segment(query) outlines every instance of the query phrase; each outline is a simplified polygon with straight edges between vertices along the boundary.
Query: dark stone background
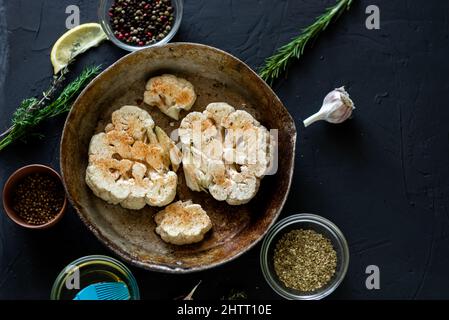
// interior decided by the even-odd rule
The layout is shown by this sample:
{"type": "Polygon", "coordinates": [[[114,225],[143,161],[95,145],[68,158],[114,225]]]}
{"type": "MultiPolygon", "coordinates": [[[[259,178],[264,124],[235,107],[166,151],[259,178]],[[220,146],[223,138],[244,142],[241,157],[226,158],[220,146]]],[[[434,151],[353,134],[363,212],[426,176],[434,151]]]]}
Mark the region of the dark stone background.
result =
{"type": "MultiPolygon", "coordinates": [[[[354,7],[326,32],[301,60],[290,67],[288,76],[275,84],[274,89],[296,120],[299,138],[295,173],[290,195],[282,216],[308,211],[329,218],[343,230],[350,244],[351,260],[347,278],[330,299],[417,298],[449,298],[449,159],[448,56],[449,48],[448,1],[359,1],[355,0],[354,7]],[[301,121],[317,110],[325,94],[339,85],[346,85],[357,106],[354,119],[342,125],[318,123],[305,130],[301,121]],[[381,290],[368,291],[365,287],[365,267],[371,264],[379,265],[381,272],[381,290]],[[379,5],[381,13],[381,29],[370,31],[365,28],[365,8],[371,4],[379,5]]],[[[273,1],[186,0],[183,23],[175,40],[204,43],[226,50],[256,68],[278,47],[295,35],[334,1],[330,0],[273,1]]],[[[82,23],[96,21],[96,0],[0,0],[0,128],[6,128],[12,113],[23,98],[39,94],[49,83],[52,71],[49,56],[52,44],[65,31],[66,5],[77,4],[81,8],[82,23]]],[[[21,229],[0,212],[0,299],[48,299],[54,279],[62,268],[74,259],[91,254],[111,254],[84,226],[71,208],[60,223],[50,231],[38,232],[21,229]]],[[[197,293],[197,299],[219,299],[233,289],[243,290],[253,299],[278,298],[265,283],[259,267],[259,245],[244,256],[222,267],[205,272],[181,276],[160,274],[132,268],[137,279],[144,299],[171,299],[186,293],[202,278],[203,282],[197,293]]],[[[40,128],[47,138],[11,147],[0,154],[0,186],[15,169],[30,163],[45,163],[57,168],[59,161],[59,140],[64,121],[62,117],[40,128]]],[[[126,53],[107,42],[79,58],[73,69],[75,75],[87,64],[100,63],[107,66],[126,53]]]]}

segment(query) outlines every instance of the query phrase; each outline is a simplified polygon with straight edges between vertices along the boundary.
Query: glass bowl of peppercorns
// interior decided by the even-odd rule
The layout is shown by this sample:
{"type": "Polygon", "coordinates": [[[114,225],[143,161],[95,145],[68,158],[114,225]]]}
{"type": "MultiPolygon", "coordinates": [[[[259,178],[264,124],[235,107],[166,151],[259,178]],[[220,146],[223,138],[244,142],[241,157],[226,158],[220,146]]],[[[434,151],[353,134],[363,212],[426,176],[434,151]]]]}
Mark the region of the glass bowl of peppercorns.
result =
{"type": "Polygon", "coordinates": [[[11,175],[5,184],[3,190],[3,205],[6,213],[12,221],[23,227],[31,229],[44,229],[52,226],[58,222],[62,217],[67,207],[67,199],[64,187],[60,175],[53,169],[47,166],[38,164],[34,164],[20,168],[11,175]]]}
{"type": "Polygon", "coordinates": [[[183,8],[183,0],[100,0],[98,12],[100,23],[104,31],[112,42],[119,47],[128,51],[134,51],[168,43],[174,37],[180,26],[182,18],[183,8]]]}

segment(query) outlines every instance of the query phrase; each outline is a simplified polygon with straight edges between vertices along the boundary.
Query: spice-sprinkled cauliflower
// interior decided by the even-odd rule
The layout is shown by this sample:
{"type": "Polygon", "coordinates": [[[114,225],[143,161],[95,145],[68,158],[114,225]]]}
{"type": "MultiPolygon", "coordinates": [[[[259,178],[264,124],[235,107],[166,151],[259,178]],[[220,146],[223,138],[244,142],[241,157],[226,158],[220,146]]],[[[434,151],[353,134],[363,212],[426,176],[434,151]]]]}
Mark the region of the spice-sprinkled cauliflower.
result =
{"type": "Polygon", "coordinates": [[[96,196],[112,204],[119,204],[125,208],[139,210],[147,204],[151,206],[164,206],[172,202],[175,198],[177,185],[177,176],[175,172],[179,166],[181,159],[181,155],[174,143],[159,126],[154,129],[154,122],[150,115],[144,110],[134,106],[124,106],[112,114],[112,122],[106,126],[105,131],[97,134],[92,137],[89,148],[89,162],[86,172],[85,180],[96,196]]]}
{"type": "Polygon", "coordinates": [[[144,94],[144,102],[149,105],[158,107],[162,112],[173,119],[178,120],[180,111],[183,110],[190,110],[196,100],[196,96],[193,85],[187,80],[168,74],[164,74],[164,75],[151,78],[146,85],[146,90],[144,94]]]}
{"type": "Polygon", "coordinates": [[[226,103],[210,103],[203,113],[192,112],[183,119],[180,126],[179,133],[182,142],[183,166],[187,186],[194,191],[208,191],[216,200],[225,201],[231,205],[239,205],[247,203],[256,195],[261,180],[268,170],[273,153],[273,141],[267,129],[263,126],[248,113],[242,110],[238,110],[226,103]]]}
{"type": "Polygon", "coordinates": [[[155,221],[157,225],[156,231],[165,242],[177,245],[182,245],[196,243],[202,241],[205,235],[212,227],[212,222],[207,214],[200,205],[191,203],[193,201],[187,201],[185,202],[179,201],[168,206],[163,210],[159,212],[155,215],[155,221]]]}

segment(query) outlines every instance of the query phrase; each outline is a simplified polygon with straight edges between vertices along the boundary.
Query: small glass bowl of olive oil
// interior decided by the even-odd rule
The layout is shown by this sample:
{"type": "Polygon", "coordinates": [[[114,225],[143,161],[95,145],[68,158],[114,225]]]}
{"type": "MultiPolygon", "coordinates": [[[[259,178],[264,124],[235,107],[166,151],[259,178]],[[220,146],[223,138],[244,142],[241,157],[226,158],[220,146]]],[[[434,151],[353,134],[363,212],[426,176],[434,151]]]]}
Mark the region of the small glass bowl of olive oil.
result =
{"type": "Polygon", "coordinates": [[[60,273],[54,283],[51,293],[51,300],[73,300],[78,292],[90,285],[97,283],[110,282],[121,282],[125,284],[129,291],[131,300],[139,300],[140,296],[139,289],[136,281],[130,270],[122,263],[110,257],[99,255],[92,255],[77,259],[65,267],[60,273]]]}

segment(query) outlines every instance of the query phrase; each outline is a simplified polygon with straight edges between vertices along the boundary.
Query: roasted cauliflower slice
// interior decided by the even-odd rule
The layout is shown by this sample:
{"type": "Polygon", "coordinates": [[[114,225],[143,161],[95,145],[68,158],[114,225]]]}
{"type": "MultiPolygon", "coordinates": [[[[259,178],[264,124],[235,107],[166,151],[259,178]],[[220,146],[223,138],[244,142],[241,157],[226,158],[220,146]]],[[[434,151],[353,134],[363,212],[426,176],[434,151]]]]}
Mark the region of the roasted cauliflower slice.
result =
{"type": "Polygon", "coordinates": [[[257,193],[261,180],[269,168],[273,155],[273,140],[267,129],[263,126],[246,111],[238,110],[226,103],[210,103],[203,113],[191,112],[182,120],[179,131],[182,147],[182,162],[187,186],[194,191],[208,191],[217,201],[225,201],[231,205],[240,205],[249,202],[257,193]]]}
{"type": "Polygon", "coordinates": [[[196,96],[193,85],[187,80],[168,74],[164,74],[164,75],[151,78],[146,85],[146,90],[144,94],[144,102],[149,105],[158,107],[162,112],[173,119],[178,120],[180,111],[183,110],[190,110],[196,100],[196,96]]]}
{"type": "Polygon", "coordinates": [[[85,179],[87,184],[96,196],[112,204],[119,204],[125,208],[139,210],[147,204],[151,206],[164,206],[172,202],[176,196],[177,180],[176,171],[181,160],[181,153],[174,143],[161,128],[155,127],[154,122],[150,115],[144,110],[134,106],[124,106],[112,114],[112,122],[106,126],[105,131],[97,134],[92,137],[89,148],[89,160],[85,179]]]}
{"type": "Polygon", "coordinates": [[[191,203],[193,201],[185,201],[187,202],[178,201],[168,206],[163,210],[159,212],[155,215],[155,221],[157,225],[155,230],[165,242],[177,245],[182,245],[196,243],[202,241],[205,235],[212,227],[212,222],[207,214],[200,205],[191,203]]]}

